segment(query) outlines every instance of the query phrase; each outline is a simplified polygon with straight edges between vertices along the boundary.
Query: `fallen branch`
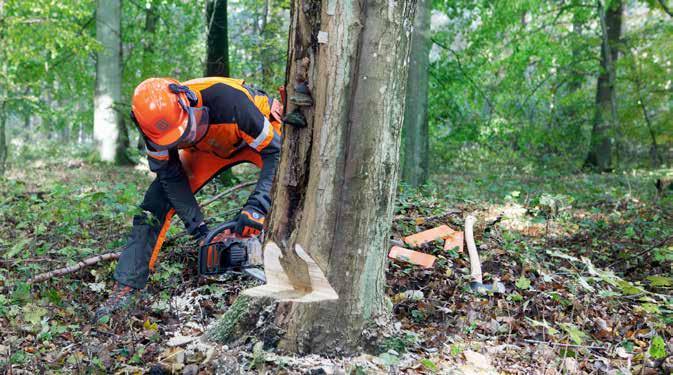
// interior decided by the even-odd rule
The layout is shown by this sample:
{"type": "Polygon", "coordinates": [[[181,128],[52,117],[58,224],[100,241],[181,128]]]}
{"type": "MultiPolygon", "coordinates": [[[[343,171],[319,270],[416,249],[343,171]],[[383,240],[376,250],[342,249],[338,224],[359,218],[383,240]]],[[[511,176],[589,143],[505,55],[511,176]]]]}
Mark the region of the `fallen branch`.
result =
{"type": "Polygon", "coordinates": [[[106,260],[110,260],[117,259],[121,256],[121,251],[116,252],[112,252],[99,255],[93,257],[87,258],[79,262],[74,265],[62,268],[57,269],[52,271],[40,274],[35,277],[28,280],[27,282],[30,284],[39,282],[44,281],[53,277],[59,276],[75,272],[85,267],[93,265],[97,263],[106,260]]]}
{"type": "Polygon", "coordinates": [[[255,184],[257,182],[253,181],[247,181],[232,187],[216,195],[202,203],[200,206],[202,208],[207,206],[224,196],[228,195],[236,191],[241,189],[255,184]]]}
{"type": "MultiPolygon", "coordinates": [[[[121,255],[122,246],[110,252],[87,258],[73,265],[40,274],[27,280],[27,283],[31,284],[41,282],[49,279],[55,277],[76,272],[88,266],[91,266],[103,261],[118,259],[121,255]]],[[[241,189],[255,184],[255,181],[248,181],[232,187],[218,194],[202,203],[199,207],[203,208],[219,199],[241,189]]],[[[173,238],[179,238],[187,234],[187,231],[182,231],[173,238]]]]}
{"type": "Polygon", "coordinates": [[[607,350],[610,348],[608,347],[584,345],[568,344],[564,343],[552,342],[536,340],[529,339],[525,339],[522,341],[529,343],[542,344],[546,344],[552,346],[556,346],[567,347],[587,349],[603,350],[607,350]]]}
{"type": "MultiPolygon", "coordinates": [[[[635,254],[632,254],[625,258],[611,263],[607,267],[611,267],[618,263],[622,263],[628,260],[641,257],[650,252],[665,245],[670,241],[673,240],[673,234],[667,237],[645,249],[635,254]]],[[[629,270],[633,268],[632,266],[629,270]]]]}

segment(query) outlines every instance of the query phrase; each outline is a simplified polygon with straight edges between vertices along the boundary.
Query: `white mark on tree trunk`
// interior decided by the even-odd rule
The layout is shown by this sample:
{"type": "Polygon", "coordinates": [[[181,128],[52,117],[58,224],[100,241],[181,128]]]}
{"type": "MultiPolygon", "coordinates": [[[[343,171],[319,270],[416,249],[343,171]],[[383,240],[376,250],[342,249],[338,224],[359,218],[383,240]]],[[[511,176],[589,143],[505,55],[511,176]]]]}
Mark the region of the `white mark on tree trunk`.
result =
{"type": "Polygon", "coordinates": [[[328,33],[324,31],[319,31],[318,34],[317,39],[319,44],[326,44],[328,41],[328,33]]]}

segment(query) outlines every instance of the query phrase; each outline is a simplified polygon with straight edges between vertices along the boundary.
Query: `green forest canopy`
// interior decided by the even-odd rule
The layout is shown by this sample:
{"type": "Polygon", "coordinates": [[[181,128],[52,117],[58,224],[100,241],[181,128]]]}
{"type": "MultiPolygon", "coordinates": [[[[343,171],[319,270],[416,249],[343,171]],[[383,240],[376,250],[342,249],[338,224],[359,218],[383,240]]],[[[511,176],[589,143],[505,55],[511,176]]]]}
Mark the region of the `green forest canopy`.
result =
{"type": "MultiPolygon", "coordinates": [[[[600,71],[602,33],[599,3],[591,1],[469,1],[437,1],[433,2],[429,108],[431,171],[446,165],[459,153],[474,150],[517,158],[540,165],[551,165],[572,171],[582,166],[588,152],[595,109],[596,81],[600,71]]],[[[96,53],[94,1],[23,1],[7,0],[0,14],[0,101],[8,118],[7,141],[10,145],[10,161],[30,150],[37,140],[81,145],[81,151],[90,146],[96,53]]],[[[645,166],[669,160],[673,134],[671,67],[673,21],[663,1],[631,1],[625,5],[615,78],[617,120],[610,129],[617,167],[645,166]],[[656,143],[658,155],[651,154],[656,143]]],[[[123,53],[123,102],[118,104],[124,115],[128,110],[130,93],[135,85],[148,76],[173,76],[182,80],[203,75],[205,48],[205,1],[132,0],[123,2],[122,31],[123,53]],[[151,13],[159,20],[151,33],[146,28],[151,13]]],[[[289,1],[236,0],[229,2],[230,73],[273,93],[284,82],[289,1]]],[[[608,1],[608,9],[617,1],[608,1]]]]}

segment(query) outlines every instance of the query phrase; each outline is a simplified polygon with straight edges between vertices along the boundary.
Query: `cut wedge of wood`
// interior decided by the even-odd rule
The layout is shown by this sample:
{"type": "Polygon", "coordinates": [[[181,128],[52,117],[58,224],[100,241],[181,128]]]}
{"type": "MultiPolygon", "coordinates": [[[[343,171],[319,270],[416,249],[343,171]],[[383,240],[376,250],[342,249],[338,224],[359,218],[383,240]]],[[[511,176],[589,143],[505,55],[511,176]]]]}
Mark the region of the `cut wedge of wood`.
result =
{"type": "Polygon", "coordinates": [[[243,291],[243,294],[253,297],[270,297],[283,302],[314,302],[332,300],[336,300],[340,297],[332,287],[319,266],[299,244],[295,245],[295,251],[297,256],[307,263],[310,284],[298,289],[294,287],[281,264],[283,253],[276,243],[269,241],[264,245],[264,267],[266,279],[266,284],[243,291]]]}
{"type": "Polygon", "coordinates": [[[455,233],[455,231],[446,225],[442,225],[432,229],[424,231],[408,236],[404,238],[404,242],[409,245],[415,247],[431,242],[441,239],[443,239],[455,233]]]}

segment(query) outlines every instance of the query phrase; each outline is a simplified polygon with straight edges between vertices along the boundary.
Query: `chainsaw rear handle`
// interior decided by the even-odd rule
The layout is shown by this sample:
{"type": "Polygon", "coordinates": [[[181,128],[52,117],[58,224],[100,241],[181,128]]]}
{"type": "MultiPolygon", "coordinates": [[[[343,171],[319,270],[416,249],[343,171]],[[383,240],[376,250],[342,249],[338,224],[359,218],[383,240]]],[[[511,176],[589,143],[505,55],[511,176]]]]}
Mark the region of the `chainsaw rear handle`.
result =
{"type": "Polygon", "coordinates": [[[207,234],[203,242],[204,245],[208,245],[208,244],[212,243],[216,236],[228,229],[232,231],[232,233],[236,225],[236,221],[229,221],[231,222],[226,222],[217,226],[207,234]]]}
{"type": "Polygon", "coordinates": [[[220,224],[207,234],[199,249],[199,274],[204,275],[219,275],[242,265],[247,261],[247,249],[245,244],[245,240],[234,235],[218,241],[217,237],[227,230],[233,230],[236,224],[236,221],[220,224]]]}

